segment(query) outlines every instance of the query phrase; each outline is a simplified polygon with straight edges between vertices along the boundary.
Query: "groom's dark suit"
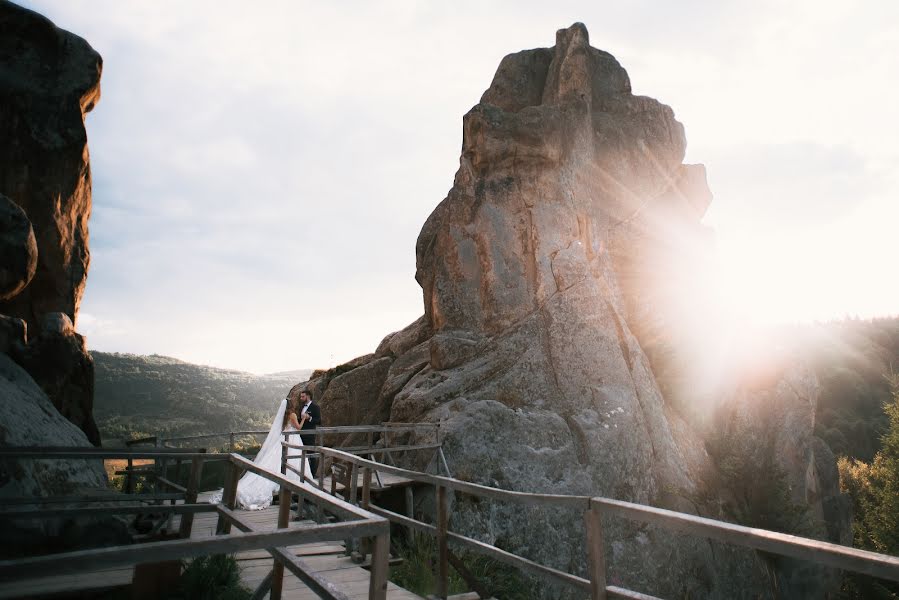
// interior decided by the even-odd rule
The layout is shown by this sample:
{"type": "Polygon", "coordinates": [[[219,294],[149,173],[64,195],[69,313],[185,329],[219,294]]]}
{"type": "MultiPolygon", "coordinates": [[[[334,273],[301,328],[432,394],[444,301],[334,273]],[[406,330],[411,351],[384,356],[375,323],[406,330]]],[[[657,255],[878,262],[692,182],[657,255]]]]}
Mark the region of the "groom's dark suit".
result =
{"type": "MultiPolygon", "coordinates": [[[[301,430],[315,430],[321,423],[321,412],[319,406],[311,401],[305,411],[310,417],[303,423],[301,430]]],[[[315,435],[300,435],[304,445],[310,446],[319,445],[320,442],[315,435]]],[[[309,457],[310,470],[314,477],[316,474],[319,461],[317,457],[309,457]]],[[[303,405],[300,409],[301,416],[303,412],[303,405]]]]}

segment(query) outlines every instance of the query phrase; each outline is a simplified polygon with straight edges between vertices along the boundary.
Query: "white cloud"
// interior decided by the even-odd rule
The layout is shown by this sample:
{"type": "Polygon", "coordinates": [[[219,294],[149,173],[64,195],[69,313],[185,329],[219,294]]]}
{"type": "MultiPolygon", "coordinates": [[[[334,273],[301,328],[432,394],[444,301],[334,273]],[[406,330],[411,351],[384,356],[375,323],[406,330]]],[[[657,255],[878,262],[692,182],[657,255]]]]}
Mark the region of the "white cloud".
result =
{"type": "MultiPolygon", "coordinates": [[[[771,284],[784,279],[772,265],[799,261],[807,273],[825,277],[834,255],[814,250],[838,232],[871,231],[841,245],[840,264],[869,264],[890,234],[883,228],[899,190],[896,177],[899,89],[892,74],[899,71],[899,3],[882,2],[679,2],[586,3],[574,2],[421,3],[401,1],[336,3],[204,1],[135,3],[116,0],[37,1],[25,3],[87,39],[104,56],[103,99],[88,119],[94,182],[94,213],[91,221],[92,265],[84,303],[92,348],[163,353],[224,366],[267,371],[323,365],[372,350],[380,337],[419,316],[422,296],[414,278],[414,243],[422,223],[451,186],[460,148],[462,115],[480,98],[503,55],[519,49],[553,45],[555,29],[579,20],[587,23],[593,44],[614,54],[629,71],[635,90],[671,105],[688,132],[688,160],[708,163],[716,197],[709,217],[731,257],[743,257],[740,268],[771,284]],[[753,261],[753,240],[759,221],[782,247],[771,247],[772,263],[753,261]],[[830,213],[814,227],[800,218],[826,206],[830,213]],[[800,259],[789,256],[796,238],[805,246],[800,259]],[[310,342],[298,350],[288,342],[299,334],[310,342]],[[790,219],[778,219],[778,202],[787,203],[790,219]]],[[[839,312],[855,301],[860,315],[899,305],[899,291],[887,287],[882,273],[857,268],[850,274],[857,294],[822,304],[820,296],[798,295],[781,303],[839,312]]]]}

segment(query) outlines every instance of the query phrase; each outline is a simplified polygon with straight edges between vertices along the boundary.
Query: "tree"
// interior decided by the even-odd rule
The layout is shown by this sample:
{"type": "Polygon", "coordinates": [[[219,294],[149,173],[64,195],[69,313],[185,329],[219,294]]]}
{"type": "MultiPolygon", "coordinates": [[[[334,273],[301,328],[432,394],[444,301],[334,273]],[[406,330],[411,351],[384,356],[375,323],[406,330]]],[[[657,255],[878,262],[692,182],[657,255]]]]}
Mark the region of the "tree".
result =
{"type": "MultiPolygon", "coordinates": [[[[899,555],[899,379],[893,375],[890,379],[893,389],[893,399],[883,407],[889,419],[889,428],[881,438],[881,448],[870,463],[855,459],[841,458],[838,463],[841,489],[852,497],[856,521],[853,526],[854,542],[857,547],[893,555],[899,555]]],[[[858,597],[899,598],[899,584],[879,582],[864,577],[856,576],[849,579],[849,591],[858,593],[858,597]]]]}

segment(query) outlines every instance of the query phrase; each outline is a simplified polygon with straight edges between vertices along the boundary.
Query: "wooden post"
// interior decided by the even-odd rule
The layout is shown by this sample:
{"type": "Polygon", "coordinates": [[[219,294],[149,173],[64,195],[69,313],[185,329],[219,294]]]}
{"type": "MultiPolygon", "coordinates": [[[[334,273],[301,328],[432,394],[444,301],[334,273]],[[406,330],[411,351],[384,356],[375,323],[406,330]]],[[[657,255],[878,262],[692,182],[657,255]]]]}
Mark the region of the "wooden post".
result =
{"type": "Polygon", "coordinates": [[[229,432],[229,453],[233,453],[234,451],[234,434],[233,432],[229,432]]]}
{"type": "Polygon", "coordinates": [[[372,547],[370,579],[369,598],[376,600],[385,600],[386,596],[388,580],[389,540],[389,532],[384,534],[374,537],[372,547]]]}
{"type": "MultiPolygon", "coordinates": [[[[185,504],[192,504],[196,503],[201,479],[203,464],[203,457],[197,456],[192,459],[190,475],[188,483],[186,487],[185,500],[185,504]]],[[[195,516],[191,513],[181,515],[181,522],[179,530],[179,534],[181,538],[189,538],[191,534],[193,518],[195,516]]]]}
{"type": "MultiPolygon", "coordinates": [[[[363,468],[363,478],[361,507],[368,510],[370,506],[371,494],[371,488],[372,472],[371,468],[367,466],[363,468]]],[[[361,543],[360,552],[363,562],[364,562],[366,556],[371,550],[371,544],[368,538],[364,538],[361,543]]]]}
{"type": "Polygon", "coordinates": [[[306,449],[304,445],[301,451],[300,479],[301,483],[305,483],[306,479],[305,475],[307,460],[306,449]]]}
{"type": "MultiPolygon", "coordinates": [[[[288,527],[289,522],[291,493],[289,489],[282,487],[279,496],[278,529],[283,529],[288,527]]],[[[270,595],[270,600],[280,600],[283,587],[284,565],[276,557],[274,560],[272,585],[270,595]]]]}
{"type": "MultiPolygon", "coordinates": [[[[225,466],[225,479],[222,502],[226,507],[232,510],[235,508],[236,504],[237,487],[240,476],[239,471],[239,467],[229,460],[225,466]]],[[[216,530],[217,534],[230,534],[232,522],[219,516],[216,530]]]]}
{"type": "MultiPolygon", "coordinates": [[[[348,476],[344,490],[344,495],[347,502],[354,505],[358,505],[358,468],[355,462],[348,464],[348,476]]],[[[346,551],[348,555],[353,556],[353,553],[357,551],[357,538],[352,538],[346,541],[346,551]]]]}
{"type": "Polygon", "coordinates": [[[134,494],[133,464],[133,460],[130,456],[127,460],[127,464],[126,485],[126,494],[134,494]]]}
{"type": "Polygon", "coordinates": [[[347,501],[354,505],[358,504],[358,468],[355,462],[350,464],[348,481],[349,487],[344,491],[347,501]]]}
{"type": "Polygon", "coordinates": [[[363,470],[362,505],[363,508],[368,509],[370,504],[370,498],[372,474],[371,468],[366,466],[363,470]]]}
{"type": "Polygon", "coordinates": [[[591,503],[591,508],[585,511],[585,519],[588,554],[588,572],[591,583],[591,599],[596,600],[606,600],[606,575],[600,505],[591,503]]]}
{"type": "Polygon", "coordinates": [[[448,579],[449,573],[447,536],[448,526],[448,512],[447,489],[443,486],[437,485],[437,533],[438,553],[437,596],[443,600],[446,600],[448,593],[448,579]]]}
{"type": "MultiPolygon", "coordinates": [[[[287,460],[288,448],[282,444],[281,449],[281,468],[280,470],[281,474],[286,476],[287,472],[286,466],[287,460]]],[[[289,436],[286,434],[284,434],[284,442],[289,442],[289,436]]]]}

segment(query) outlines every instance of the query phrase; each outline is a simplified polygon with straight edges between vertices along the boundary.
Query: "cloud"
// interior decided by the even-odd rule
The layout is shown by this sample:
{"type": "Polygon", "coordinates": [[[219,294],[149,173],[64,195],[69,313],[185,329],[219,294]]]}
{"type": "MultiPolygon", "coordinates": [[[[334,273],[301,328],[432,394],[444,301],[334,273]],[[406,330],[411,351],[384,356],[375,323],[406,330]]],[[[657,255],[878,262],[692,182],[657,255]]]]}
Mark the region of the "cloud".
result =
{"type": "Polygon", "coordinates": [[[629,71],[635,90],[670,104],[687,127],[689,160],[707,163],[715,198],[708,219],[741,242],[767,227],[820,227],[880,211],[899,188],[891,172],[898,159],[899,118],[886,108],[899,101],[891,73],[899,71],[899,3],[868,2],[864,11],[838,2],[671,2],[593,3],[573,2],[419,3],[399,1],[334,3],[213,1],[129,3],[112,0],[37,1],[25,3],[88,40],[104,57],[103,98],[87,120],[94,181],[94,211],[90,222],[92,262],[84,304],[92,348],[161,353],[228,367],[273,371],[327,364],[371,351],[382,335],[405,325],[422,313],[421,291],[414,280],[414,244],[422,223],[452,185],[461,143],[461,116],[477,101],[505,53],[554,43],[554,29],[585,21],[594,45],[612,52],[629,71]],[[300,349],[287,342],[297,335],[307,340],[300,349]]]}
{"type": "Polygon", "coordinates": [[[712,155],[707,163],[711,188],[716,196],[706,221],[725,227],[756,227],[760,229],[789,229],[831,222],[857,210],[863,200],[882,190],[885,184],[871,169],[864,158],[846,146],[829,146],[808,142],[780,144],[751,144],[724,148],[712,155]]]}

